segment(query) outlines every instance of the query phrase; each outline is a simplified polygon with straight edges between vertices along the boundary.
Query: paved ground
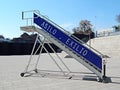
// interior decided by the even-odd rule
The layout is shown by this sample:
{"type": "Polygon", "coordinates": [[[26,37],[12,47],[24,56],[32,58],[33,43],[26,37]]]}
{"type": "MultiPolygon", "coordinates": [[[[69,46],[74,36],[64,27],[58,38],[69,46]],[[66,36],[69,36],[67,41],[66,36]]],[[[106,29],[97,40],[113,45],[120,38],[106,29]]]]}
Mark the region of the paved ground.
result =
{"type": "MultiPolygon", "coordinates": [[[[49,74],[51,73],[45,73],[46,76],[42,77],[44,74],[42,71],[41,74],[35,74],[31,76],[25,77],[20,77],[20,73],[24,71],[25,67],[26,66],[28,62],[29,56],[0,56],[0,90],[97,90],[119,90],[120,86],[120,57],[116,56],[117,57],[112,57],[107,60],[107,76],[111,78],[112,82],[106,84],[97,82],[95,78],[95,75],[83,66],[77,62],[72,58],[63,58],[67,55],[63,52],[61,53],[59,53],[59,54],[70,69],[72,71],[76,72],[78,73],[73,73],[69,75],[74,75],[72,79],[68,79],[68,77],[64,77],[61,73],[55,73],[49,74]],[[86,78],[88,78],[88,80],[83,80],[84,76],[86,78]]],[[[38,69],[58,70],[59,70],[54,64],[54,62],[48,58],[50,57],[45,54],[44,53],[41,57],[40,62],[38,66],[38,69]]],[[[31,65],[30,69],[32,69],[34,65],[34,61],[33,60],[33,65],[31,65]]],[[[53,53],[52,55],[55,57],[56,57],[53,53]]],[[[62,65],[59,61],[58,63],[62,65]]],[[[64,70],[65,67],[62,66],[64,70]]]]}

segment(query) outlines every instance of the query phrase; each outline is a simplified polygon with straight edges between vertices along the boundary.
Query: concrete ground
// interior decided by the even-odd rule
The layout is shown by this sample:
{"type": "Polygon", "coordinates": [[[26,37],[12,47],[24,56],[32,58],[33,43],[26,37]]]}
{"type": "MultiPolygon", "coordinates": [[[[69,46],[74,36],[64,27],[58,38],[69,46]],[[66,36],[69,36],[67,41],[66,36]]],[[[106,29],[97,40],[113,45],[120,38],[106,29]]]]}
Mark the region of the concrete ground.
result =
{"type": "MultiPolygon", "coordinates": [[[[68,79],[70,77],[64,77],[61,73],[57,72],[58,73],[45,72],[41,71],[40,73],[31,75],[31,76],[22,77],[21,78],[20,73],[24,72],[26,66],[28,62],[30,56],[25,55],[21,56],[0,56],[0,90],[97,90],[119,90],[120,88],[120,57],[118,56],[114,56],[116,57],[110,56],[111,57],[107,59],[107,76],[111,78],[111,82],[107,83],[101,83],[96,81],[96,76],[90,71],[82,65],[72,58],[64,58],[67,54],[64,52],[57,54],[62,58],[64,62],[69,68],[72,72],[77,72],[75,73],[68,74],[74,78],[68,79]],[[45,77],[42,77],[43,76],[45,77]]],[[[38,69],[47,70],[59,70],[53,61],[46,55],[48,54],[42,54],[38,65],[38,69]]],[[[29,68],[30,70],[35,68],[34,67],[35,59],[32,62],[32,63],[29,68]]],[[[64,66],[60,63],[62,62],[58,62],[59,64],[60,66],[61,64],[62,69],[66,70],[64,66]]],[[[50,54],[54,57],[56,57],[55,54],[50,54]]],[[[33,57],[36,58],[37,56],[33,57]]],[[[58,61],[57,59],[54,60],[58,61]]],[[[33,71],[32,73],[34,73],[33,71]]]]}

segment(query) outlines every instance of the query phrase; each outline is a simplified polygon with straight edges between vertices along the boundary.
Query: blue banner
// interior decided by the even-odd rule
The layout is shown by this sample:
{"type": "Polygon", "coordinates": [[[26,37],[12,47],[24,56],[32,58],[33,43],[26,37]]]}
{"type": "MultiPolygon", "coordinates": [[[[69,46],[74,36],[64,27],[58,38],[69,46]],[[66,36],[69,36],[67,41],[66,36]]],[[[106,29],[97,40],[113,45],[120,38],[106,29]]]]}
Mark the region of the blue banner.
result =
{"type": "Polygon", "coordinates": [[[34,23],[41,27],[42,29],[46,31],[55,38],[66,45],[67,46],[79,55],[83,57],[87,60],[92,64],[101,70],[102,70],[102,58],[98,55],[92,51],[81,44],[75,40],[71,37],[66,34],[58,28],[53,25],[49,22],[43,18],[42,18],[36,14],[34,12],[34,23]]]}

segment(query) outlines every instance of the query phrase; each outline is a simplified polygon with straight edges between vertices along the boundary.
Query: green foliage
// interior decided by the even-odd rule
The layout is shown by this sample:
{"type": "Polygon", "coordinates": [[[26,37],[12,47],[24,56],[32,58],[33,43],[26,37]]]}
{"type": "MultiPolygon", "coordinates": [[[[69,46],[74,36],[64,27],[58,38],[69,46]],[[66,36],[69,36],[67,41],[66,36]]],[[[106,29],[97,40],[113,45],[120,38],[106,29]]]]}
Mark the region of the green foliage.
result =
{"type": "Polygon", "coordinates": [[[115,30],[115,32],[120,31],[120,25],[116,25],[118,26],[113,26],[113,27],[115,30]]]}
{"type": "Polygon", "coordinates": [[[120,31],[120,25],[118,25],[118,31],[120,31]]]}
{"type": "Polygon", "coordinates": [[[92,25],[90,21],[88,20],[81,20],[78,27],[76,27],[72,29],[74,33],[79,33],[84,32],[90,29],[92,29],[92,25]]]}
{"type": "Polygon", "coordinates": [[[118,17],[116,19],[119,24],[120,22],[120,14],[116,16],[118,17]]]}

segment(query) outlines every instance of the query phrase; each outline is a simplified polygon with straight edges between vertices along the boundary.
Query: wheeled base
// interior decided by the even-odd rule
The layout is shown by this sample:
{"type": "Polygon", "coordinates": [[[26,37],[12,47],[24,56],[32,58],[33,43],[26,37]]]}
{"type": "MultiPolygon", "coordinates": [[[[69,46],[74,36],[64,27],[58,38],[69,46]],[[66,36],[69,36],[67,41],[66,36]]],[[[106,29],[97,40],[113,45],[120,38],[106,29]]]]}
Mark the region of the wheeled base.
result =
{"type": "MultiPolygon", "coordinates": [[[[29,72],[24,72],[19,75],[22,77],[24,77],[26,73],[27,74],[29,72]]],[[[36,72],[34,73],[38,73],[38,70],[36,69],[32,71],[36,72]]]]}
{"type": "MultiPolygon", "coordinates": [[[[108,77],[102,77],[104,78],[97,77],[97,81],[103,83],[110,83],[111,81],[112,80],[108,77]]],[[[28,77],[30,73],[31,74],[30,72],[24,72],[19,75],[22,77],[27,76],[28,74],[28,77]],[[26,74],[26,75],[25,76],[25,74],[26,74]]],[[[70,79],[74,78],[74,75],[69,75],[71,76],[67,76],[67,79],[70,79]]],[[[34,73],[39,73],[37,69],[36,69],[32,71],[36,72],[34,73]]],[[[42,77],[45,77],[46,75],[41,74],[42,77]]],[[[51,73],[46,74],[49,75],[51,73]]]]}
{"type": "Polygon", "coordinates": [[[102,79],[98,77],[97,80],[99,82],[106,83],[110,83],[111,82],[111,78],[109,77],[103,77],[103,79],[102,79]]]}
{"type": "Polygon", "coordinates": [[[23,77],[24,77],[24,74],[26,73],[21,73],[20,76],[23,77]]]}

